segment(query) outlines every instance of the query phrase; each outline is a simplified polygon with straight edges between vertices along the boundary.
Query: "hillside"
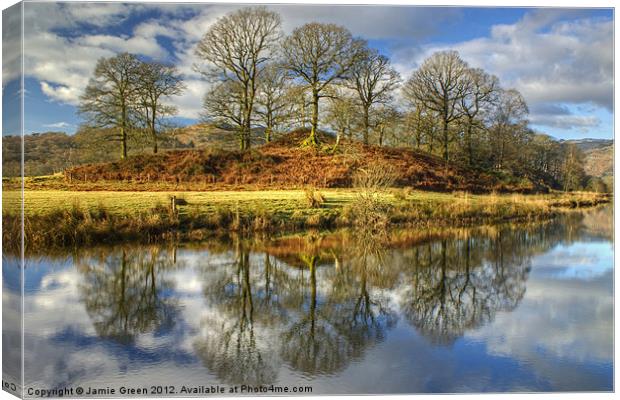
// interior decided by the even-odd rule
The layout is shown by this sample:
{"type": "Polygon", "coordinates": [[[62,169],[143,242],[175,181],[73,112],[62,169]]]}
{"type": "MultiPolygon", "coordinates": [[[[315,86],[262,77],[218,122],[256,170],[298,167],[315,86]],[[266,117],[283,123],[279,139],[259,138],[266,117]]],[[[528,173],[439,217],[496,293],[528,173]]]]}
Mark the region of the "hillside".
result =
{"type": "Polygon", "coordinates": [[[587,139],[573,140],[569,140],[565,142],[574,144],[583,152],[584,158],[584,169],[587,175],[601,178],[613,176],[613,164],[614,144],[613,140],[603,139],[597,139],[585,138],[587,139]]]}
{"type": "MultiPolygon", "coordinates": [[[[25,176],[49,175],[73,166],[91,163],[111,162],[118,159],[119,149],[118,141],[110,140],[115,132],[110,129],[95,129],[83,127],[73,135],[69,135],[64,132],[46,132],[24,135],[25,164],[25,176]]],[[[204,123],[173,129],[170,134],[161,137],[159,147],[162,151],[176,149],[213,147],[231,150],[237,149],[237,143],[234,139],[234,132],[226,128],[204,123]]],[[[20,156],[21,136],[2,136],[3,172],[5,177],[20,176],[21,162],[20,156]]],[[[130,134],[128,142],[129,155],[148,153],[151,149],[151,142],[138,134],[130,134]]],[[[253,131],[252,144],[256,146],[264,143],[263,132],[260,128],[253,131]]]]}
{"type": "Polygon", "coordinates": [[[451,166],[447,168],[440,158],[412,150],[363,145],[356,142],[351,143],[343,142],[336,152],[331,151],[335,139],[323,132],[321,140],[325,144],[331,144],[319,151],[307,148],[300,148],[299,143],[308,135],[305,130],[297,130],[275,141],[246,152],[213,148],[169,151],[157,155],[147,154],[133,156],[123,161],[85,165],[69,169],[64,173],[67,180],[73,182],[84,181],[88,182],[103,181],[130,182],[140,184],[159,182],[177,184],[184,182],[201,184],[204,189],[257,188],[302,188],[307,186],[326,187],[352,187],[355,172],[377,166],[391,170],[395,178],[395,185],[427,190],[449,191],[454,190],[465,190],[473,192],[481,192],[493,190],[504,191],[533,191],[532,185],[517,186],[501,183],[493,176],[469,171],[451,166]]]}
{"type": "Polygon", "coordinates": [[[607,146],[595,148],[584,151],[584,169],[586,174],[597,177],[609,177],[613,176],[614,160],[614,147],[613,144],[607,146]]]}
{"type": "MultiPolygon", "coordinates": [[[[238,147],[238,143],[234,138],[234,132],[232,128],[224,126],[219,126],[207,123],[198,123],[200,124],[191,125],[176,129],[172,134],[176,142],[180,144],[180,147],[186,147],[199,149],[209,147],[214,147],[229,150],[236,150],[238,147]]],[[[252,130],[251,144],[254,146],[264,144],[264,129],[258,128],[252,130]]]]}
{"type": "Polygon", "coordinates": [[[586,139],[570,140],[566,140],[566,142],[574,144],[581,150],[585,152],[596,149],[604,148],[609,146],[613,146],[613,140],[609,139],[602,139],[584,138],[586,139]]]}

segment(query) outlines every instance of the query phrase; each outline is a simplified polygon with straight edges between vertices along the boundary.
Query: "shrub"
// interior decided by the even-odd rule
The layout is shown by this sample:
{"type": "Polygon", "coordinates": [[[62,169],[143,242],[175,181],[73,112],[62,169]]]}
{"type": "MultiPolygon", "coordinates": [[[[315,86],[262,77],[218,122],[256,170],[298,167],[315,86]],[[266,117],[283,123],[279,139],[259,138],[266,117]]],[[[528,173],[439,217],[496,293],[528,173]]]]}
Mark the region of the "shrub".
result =
{"type": "Polygon", "coordinates": [[[306,226],[311,227],[320,227],[322,224],[322,218],[320,214],[315,214],[308,216],[306,219],[306,226]]]}
{"type": "Polygon", "coordinates": [[[369,165],[365,168],[361,168],[357,170],[353,177],[353,182],[355,187],[368,191],[378,191],[383,190],[392,186],[396,180],[397,176],[395,168],[389,164],[382,162],[376,162],[369,165]]]}
{"type": "Polygon", "coordinates": [[[325,203],[325,199],[323,195],[315,189],[313,188],[307,188],[305,191],[305,195],[307,203],[310,208],[321,208],[324,204],[325,203]]]}
{"type": "Polygon", "coordinates": [[[413,189],[410,187],[406,187],[402,188],[394,188],[391,192],[396,200],[403,202],[408,200],[408,199],[413,193],[413,189]]]}

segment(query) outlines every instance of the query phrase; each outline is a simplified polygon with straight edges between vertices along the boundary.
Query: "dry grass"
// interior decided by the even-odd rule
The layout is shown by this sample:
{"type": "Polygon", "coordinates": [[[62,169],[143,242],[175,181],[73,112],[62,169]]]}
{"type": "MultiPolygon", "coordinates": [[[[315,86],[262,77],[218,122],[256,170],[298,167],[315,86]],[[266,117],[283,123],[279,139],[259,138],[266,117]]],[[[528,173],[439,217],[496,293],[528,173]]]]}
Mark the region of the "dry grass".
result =
{"type": "MultiPolygon", "coordinates": [[[[25,191],[26,244],[31,248],[57,246],[67,246],[128,240],[153,241],[173,237],[195,239],[218,231],[229,232],[274,231],[354,226],[367,230],[381,230],[392,224],[448,226],[458,226],[514,220],[532,221],[548,218],[560,212],[580,207],[586,207],[609,201],[609,196],[593,193],[555,193],[544,195],[493,194],[489,195],[476,195],[462,192],[454,193],[441,193],[412,191],[396,196],[391,190],[325,189],[320,192],[310,191],[207,192],[97,192],[25,191]],[[169,198],[174,195],[177,199],[177,212],[171,212],[169,198]],[[322,203],[318,209],[307,202],[310,192],[314,201],[322,203]]],[[[20,193],[15,191],[3,191],[3,238],[7,247],[17,247],[20,227],[20,193]]]]}
{"type": "MultiPolygon", "coordinates": [[[[364,174],[378,165],[387,165],[391,171],[382,166],[389,174],[390,186],[409,187],[425,190],[466,190],[481,192],[499,184],[496,178],[487,174],[474,174],[467,170],[454,167],[446,169],[442,159],[409,149],[366,146],[359,143],[343,141],[336,151],[323,151],[319,149],[300,148],[299,144],[308,134],[300,129],[269,144],[244,152],[211,148],[196,150],[165,151],[160,154],[141,154],[116,162],[78,166],[67,170],[64,174],[52,177],[35,177],[26,179],[26,188],[33,189],[159,191],[188,191],[246,189],[299,189],[311,186],[319,188],[343,188],[363,185],[364,174]]],[[[323,134],[320,142],[330,144],[333,139],[323,134]]],[[[18,182],[5,182],[6,187],[14,187],[18,182]]],[[[374,178],[379,175],[370,173],[374,178]]]]}
{"type": "Polygon", "coordinates": [[[307,188],[304,192],[308,206],[311,208],[322,208],[325,203],[325,197],[315,188],[307,188]]]}

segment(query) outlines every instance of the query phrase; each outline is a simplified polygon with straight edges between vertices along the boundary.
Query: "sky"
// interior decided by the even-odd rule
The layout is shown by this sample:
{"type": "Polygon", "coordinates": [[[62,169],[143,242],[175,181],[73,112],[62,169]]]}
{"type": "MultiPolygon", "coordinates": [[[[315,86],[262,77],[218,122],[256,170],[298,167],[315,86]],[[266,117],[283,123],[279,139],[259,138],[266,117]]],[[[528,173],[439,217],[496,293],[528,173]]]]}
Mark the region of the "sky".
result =
{"type": "MultiPolygon", "coordinates": [[[[482,68],[498,77],[502,86],[519,90],[528,102],[532,129],[560,139],[613,138],[613,9],[438,7],[380,6],[278,5],[268,7],[281,14],[284,34],[308,22],[330,22],[342,25],[390,58],[394,66],[406,81],[426,57],[438,50],[455,49],[470,66],[482,68]]],[[[85,3],[29,3],[24,5],[24,43],[25,133],[52,131],[76,132],[81,122],[76,107],[98,59],[126,51],[137,54],[147,60],[157,60],[176,64],[183,75],[187,88],[183,95],[170,100],[179,108],[178,123],[196,123],[201,111],[202,99],[209,85],[193,67],[199,61],[194,54],[196,44],[217,18],[239,7],[229,4],[85,3]]],[[[16,134],[20,129],[7,117],[17,112],[16,103],[9,100],[20,92],[19,79],[18,38],[15,34],[19,25],[18,15],[4,12],[3,17],[3,97],[4,101],[3,134],[16,134]]]]}

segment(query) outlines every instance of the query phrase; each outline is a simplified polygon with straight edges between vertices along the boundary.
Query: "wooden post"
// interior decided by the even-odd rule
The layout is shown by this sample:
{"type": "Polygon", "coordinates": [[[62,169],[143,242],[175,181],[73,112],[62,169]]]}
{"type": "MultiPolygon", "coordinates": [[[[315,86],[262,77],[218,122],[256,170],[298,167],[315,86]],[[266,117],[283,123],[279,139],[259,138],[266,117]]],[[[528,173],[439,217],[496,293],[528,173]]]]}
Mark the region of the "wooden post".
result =
{"type": "Polygon", "coordinates": [[[176,214],[176,196],[173,195],[171,198],[171,210],[173,214],[176,214]]]}

